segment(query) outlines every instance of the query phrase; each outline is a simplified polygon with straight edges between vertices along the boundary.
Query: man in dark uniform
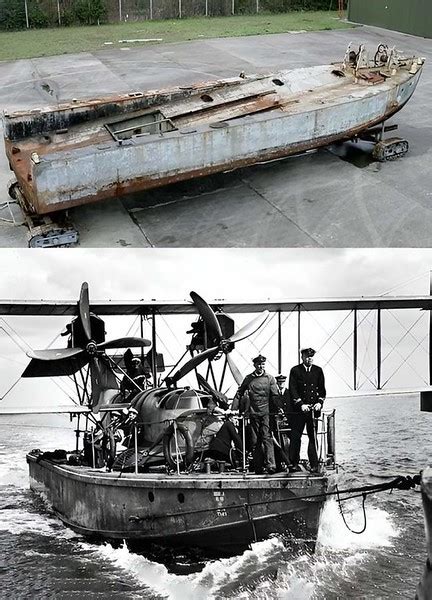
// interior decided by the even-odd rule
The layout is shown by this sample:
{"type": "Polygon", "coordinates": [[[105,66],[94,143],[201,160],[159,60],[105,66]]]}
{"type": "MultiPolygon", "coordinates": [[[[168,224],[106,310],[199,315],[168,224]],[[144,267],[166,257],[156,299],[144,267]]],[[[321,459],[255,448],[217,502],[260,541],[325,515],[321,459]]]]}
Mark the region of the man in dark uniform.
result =
{"type": "Polygon", "coordinates": [[[279,374],[275,377],[277,384],[279,393],[277,398],[271,406],[271,413],[270,424],[273,435],[275,456],[277,471],[281,470],[283,462],[289,468],[290,462],[288,455],[289,451],[289,434],[287,430],[292,411],[292,406],[289,391],[286,387],[286,382],[287,378],[284,374],[279,374]]]}
{"type": "Polygon", "coordinates": [[[274,473],[276,469],[272,437],[270,429],[270,408],[276,402],[279,395],[275,378],[265,372],[266,357],[260,355],[253,359],[254,372],[246,376],[236,395],[239,401],[241,413],[250,418],[252,437],[251,443],[255,472],[259,473],[266,472],[270,474],[274,473]]]}
{"type": "Polygon", "coordinates": [[[147,376],[143,367],[141,360],[133,355],[130,349],[127,349],[124,355],[124,361],[126,369],[126,373],[123,378],[120,384],[120,391],[124,400],[130,402],[135,395],[142,389],[145,389],[147,376]]]}
{"type": "Polygon", "coordinates": [[[215,460],[228,462],[235,466],[241,463],[241,459],[243,450],[242,441],[234,424],[228,417],[211,441],[210,441],[207,455],[215,460]]]}
{"type": "Polygon", "coordinates": [[[221,409],[217,404],[215,398],[210,398],[206,406],[207,416],[202,423],[202,429],[200,439],[208,448],[204,454],[204,458],[209,458],[230,463],[235,467],[241,463],[243,449],[242,442],[235,423],[236,417],[233,411],[221,409]],[[220,419],[225,417],[225,420],[221,426],[220,419]]]}
{"type": "Polygon", "coordinates": [[[289,414],[293,411],[292,404],[290,394],[288,388],[286,388],[286,382],[287,378],[284,374],[280,374],[275,377],[277,383],[279,394],[277,404],[277,408],[282,411],[284,416],[289,420],[289,414]]]}
{"type": "Polygon", "coordinates": [[[319,416],[326,396],[325,381],[323,372],[321,368],[312,364],[315,351],[311,347],[301,350],[302,363],[293,367],[290,372],[289,385],[289,391],[293,403],[294,413],[292,421],[292,431],[290,452],[291,470],[299,470],[301,439],[305,426],[309,437],[308,450],[308,455],[311,471],[318,472],[318,462],[316,432],[316,422],[315,417],[319,416]]]}

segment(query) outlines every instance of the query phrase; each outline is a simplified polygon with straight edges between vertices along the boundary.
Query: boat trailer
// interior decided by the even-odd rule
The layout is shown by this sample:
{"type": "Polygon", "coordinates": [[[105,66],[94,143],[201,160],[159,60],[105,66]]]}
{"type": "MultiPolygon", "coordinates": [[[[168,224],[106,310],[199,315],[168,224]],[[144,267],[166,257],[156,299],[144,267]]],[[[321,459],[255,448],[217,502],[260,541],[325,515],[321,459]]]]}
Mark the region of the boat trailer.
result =
{"type": "Polygon", "coordinates": [[[390,137],[384,140],[384,133],[397,130],[398,125],[396,124],[386,126],[384,122],[381,126],[373,127],[362,132],[356,138],[374,143],[372,154],[373,157],[376,161],[381,162],[392,161],[402,157],[408,152],[409,146],[408,141],[402,138],[396,137],[390,137]]]}
{"type": "Polygon", "coordinates": [[[39,215],[30,211],[23,193],[16,179],[14,177],[8,184],[8,196],[18,204],[23,214],[24,220],[23,225],[27,226],[27,242],[29,248],[66,247],[72,247],[78,244],[79,240],[79,232],[70,219],[68,215],[68,211],[59,211],[54,215],[45,214],[39,215]]]}

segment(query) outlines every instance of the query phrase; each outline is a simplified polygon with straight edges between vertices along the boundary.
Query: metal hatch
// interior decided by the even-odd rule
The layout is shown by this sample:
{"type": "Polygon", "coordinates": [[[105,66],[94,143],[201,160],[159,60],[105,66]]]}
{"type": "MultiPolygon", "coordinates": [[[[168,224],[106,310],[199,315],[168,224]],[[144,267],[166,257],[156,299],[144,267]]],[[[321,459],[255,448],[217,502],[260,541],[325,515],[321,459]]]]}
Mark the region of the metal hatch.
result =
{"type": "Polygon", "coordinates": [[[106,124],[105,126],[115,141],[121,141],[137,137],[157,134],[162,135],[164,133],[177,130],[172,121],[159,111],[152,112],[137,116],[106,124]]]}

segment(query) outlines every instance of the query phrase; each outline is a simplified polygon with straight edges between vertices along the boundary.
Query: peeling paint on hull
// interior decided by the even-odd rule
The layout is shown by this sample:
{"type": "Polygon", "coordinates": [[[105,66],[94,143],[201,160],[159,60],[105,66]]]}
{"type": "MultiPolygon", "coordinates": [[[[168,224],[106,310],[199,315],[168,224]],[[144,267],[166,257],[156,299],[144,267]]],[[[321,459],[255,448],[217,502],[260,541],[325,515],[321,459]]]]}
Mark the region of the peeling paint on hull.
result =
{"type": "Polygon", "coordinates": [[[6,116],[6,152],[30,211],[42,214],[206,175],[284,157],[352,137],[370,127],[384,121],[403,107],[415,91],[422,69],[421,63],[414,74],[406,67],[384,77],[375,72],[379,82],[364,82],[350,72],[341,77],[338,64],[202,84],[185,89],[176,88],[143,94],[137,97],[103,99],[60,108],[6,116]]]}

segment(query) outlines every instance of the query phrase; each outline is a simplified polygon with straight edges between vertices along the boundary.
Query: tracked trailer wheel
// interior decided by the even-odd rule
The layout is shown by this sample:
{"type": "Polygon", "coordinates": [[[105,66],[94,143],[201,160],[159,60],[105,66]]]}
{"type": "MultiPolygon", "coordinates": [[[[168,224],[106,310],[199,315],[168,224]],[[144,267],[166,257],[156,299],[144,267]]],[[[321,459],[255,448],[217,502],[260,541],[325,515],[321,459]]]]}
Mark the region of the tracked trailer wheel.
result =
{"type": "Polygon", "coordinates": [[[8,182],[8,193],[11,199],[15,200],[19,205],[25,218],[25,223],[28,228],[27,239],[28,247],[33,248],[60,247],[68,247],[76,245],[79,240],[79,234],[77,230],[65,213],[57,213],[55,222],[49,215],[38,215],[32,212],[29,207],[16,179],[14,178],[8,182]]]}
{"type": "Polygon", "coordinates": [[[374,158],[380,162],[385,162],[395,160],[404,156],[407,154],[409,147],[408,141],[404,139],[400,138],[388,138],[388,139],[379,141],[375,145],[372,153],[374,158]]]}
{"type": "Polygon", "coordinates": [[[27,236],[28,246],[32,248],[61,247],[69,247],[78,243],[79,237],[78,232],[70,222],[65,222],[61,224],[52,221],[49,216],[37,217],[30,215],[26,215],[26,223],[29,229],[27,236]]]}

